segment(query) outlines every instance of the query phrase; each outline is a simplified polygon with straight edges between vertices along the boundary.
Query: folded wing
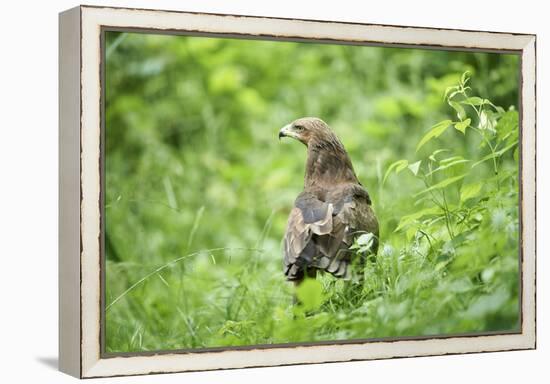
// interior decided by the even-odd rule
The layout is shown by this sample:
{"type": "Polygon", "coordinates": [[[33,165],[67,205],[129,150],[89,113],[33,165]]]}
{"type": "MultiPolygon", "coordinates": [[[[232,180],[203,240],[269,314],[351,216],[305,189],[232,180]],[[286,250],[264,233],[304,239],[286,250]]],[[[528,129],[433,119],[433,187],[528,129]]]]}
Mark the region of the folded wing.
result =
{"type": "MultiPolygon", "coordinates": [[[[372,232],[378,237],[378,225],[370,204],[370,199],[367,192],[361,186],[353,184],[336,187],[328,193],[304,192],[298,196],[290,215],[284,240],[284,272],[288,280],[301,280],[307,270],[315,269],[324,270],[338,277],[350,278],[350,270],[349,266],[353,253],[349,248],[353,243],[354,238],[361,232],[372,232]]],[[[376,253],[377,243],[372,250],[376,253]]]]}

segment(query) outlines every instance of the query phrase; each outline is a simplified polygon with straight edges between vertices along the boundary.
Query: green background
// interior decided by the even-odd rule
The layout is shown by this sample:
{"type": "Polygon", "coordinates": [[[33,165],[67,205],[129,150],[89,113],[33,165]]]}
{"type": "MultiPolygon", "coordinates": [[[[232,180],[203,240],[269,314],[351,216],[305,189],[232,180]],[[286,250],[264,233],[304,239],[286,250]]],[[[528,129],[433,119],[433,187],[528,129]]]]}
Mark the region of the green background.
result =
{"type": "MultiPolygon", "coordinates": [[[[518,55],[378,47],[106,32],[105,109],[106,181],[105,185],[106,313],[106,352],[123,352],[297,342],[516,330],[518,326],[518,276],[517,153],[508,152],[498,160],[507,178],[499,184],[498,193],[483,187],[487,194],[469,202],[468,210],[480,207],[479,222],[459,243],[446,239],[442,222],[427,223],[419,216],[407,229],[395,231],[403,217],[430,207],[430,202],[415,197],[425,186],[412,172],[402,171],[383,180],[389,165],[402,158],[411,162],[440,148],[473,160],[482,159],[488,151],[476,136],[450,129],[416,152],[418,141],[438,121],[455,118],[455,112],[443,99],[446,88],[458,83],[465,70],[470,72],[472,92],[507,110],[518,106],[518,55]],[[381,245],[377,260],[368,265],[366,284],[358,289],[325,275],[298,294],[310,305],[305,313],[292,305],[294,288],[283,280],[281,243],[289,210],[303,186],[305,147],[294,141],[276,140],[279,128],[302,116],[318,116],[327,122],[342,140],[353,161],[357,175],[370,194],[381,225],[381,245]],[[422,227],[433,235],[431,246],[417,235],[422,227]]],[[[491,163],[486,161],[468,172],[465,182],[492,180],[491,163]]],[[[449,205],[461,206],[461,183],[448,186],[449,205]]],[[[464,171],[465,163],[449,168],[443,176],[449,179],[464,171]]]]}

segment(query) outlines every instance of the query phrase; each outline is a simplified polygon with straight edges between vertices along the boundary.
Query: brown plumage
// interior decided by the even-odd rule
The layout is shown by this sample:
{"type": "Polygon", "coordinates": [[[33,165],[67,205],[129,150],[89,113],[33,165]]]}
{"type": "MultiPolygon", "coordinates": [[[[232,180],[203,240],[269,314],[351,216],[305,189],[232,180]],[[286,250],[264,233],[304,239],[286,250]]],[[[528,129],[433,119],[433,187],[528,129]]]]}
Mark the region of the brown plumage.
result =
{"type": "Polygon", "coordinates": [[[373,254],[377,252],[379,231],[377,219],[371,206],[371,201],[367,191],[358,180],[349,157],[343,145],[326,123],[317,118],[301,118],[282,128],[279,133],[279,137],[293,137],[307,146],[307,157],[303,191],[298,196],[290,214],[284,240],[284,272],[288,280],[299,282],[306,276],[315,276],[317,270],[327,271],[337,277],[349,278],[351,273],[350,266],[354,252],[349,249],[356,237],[365,232],[374,234],[375,240],[372,249],[373,254]]]}

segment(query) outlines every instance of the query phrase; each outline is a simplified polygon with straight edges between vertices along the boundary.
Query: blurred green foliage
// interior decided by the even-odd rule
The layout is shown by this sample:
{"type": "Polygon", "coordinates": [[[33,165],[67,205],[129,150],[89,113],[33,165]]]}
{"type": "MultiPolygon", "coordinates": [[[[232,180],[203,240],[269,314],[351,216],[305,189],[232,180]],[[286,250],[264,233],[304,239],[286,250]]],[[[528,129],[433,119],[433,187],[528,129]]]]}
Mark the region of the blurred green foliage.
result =
{"type": "Polygon", "coordinates": [[[106,197],[106,351],[121,352],[296,342],[517,330],[519,325],[517,116],[519,56],[508,54],[393,48],[106,32],[106,197]],[[303,185],[305,148],[297,142],[277,142],[278,128],[301,116],[318,116],[327,122],[341,138],[352,159],[359,178],[368,189],[381,224],[381,244],[378,257],[366,266],[363,286],[322,276],[296,290],[283,280],[281,243],[288,214],[303,185]],[[466,70],[472,78],[468,92],[503,108],[464,104],[465,95],[450,95],[466,70]],[[479,161],[515,141],[517,145],[472,167],[479,161]],[[475,132],[483,129],[492,147],[475,132]],[[296,294],[305,305],[292,305],[296,294]]]}

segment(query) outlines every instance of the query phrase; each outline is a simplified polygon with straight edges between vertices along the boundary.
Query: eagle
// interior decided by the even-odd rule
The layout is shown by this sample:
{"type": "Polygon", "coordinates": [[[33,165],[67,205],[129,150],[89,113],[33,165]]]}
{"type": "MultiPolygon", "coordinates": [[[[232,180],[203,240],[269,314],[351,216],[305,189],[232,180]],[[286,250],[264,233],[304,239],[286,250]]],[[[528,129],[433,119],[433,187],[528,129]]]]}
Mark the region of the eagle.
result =
{"type": "Polygon", "coordinates": [[[351,279],[351,267],[354,257],[360,257],[360,266],[364,258],[351,249],[355,239],[362,234],[372,234],[371,254],[376,254],[379,240],[379,224],[374,212],[370,195],[358,180],[351,161],[341,141],[323,120],[313,117],[304,117],[296,120],[280,129],[278,138],[289,137],[297,140],[307,146],[307,156],[303,190],[297,197],[289,216],[284,241],[284,257],[283,270],[287,279],[298,284],[306,277],[315,277],[318,271],[326,271],[339,278],[351,279]]]}

